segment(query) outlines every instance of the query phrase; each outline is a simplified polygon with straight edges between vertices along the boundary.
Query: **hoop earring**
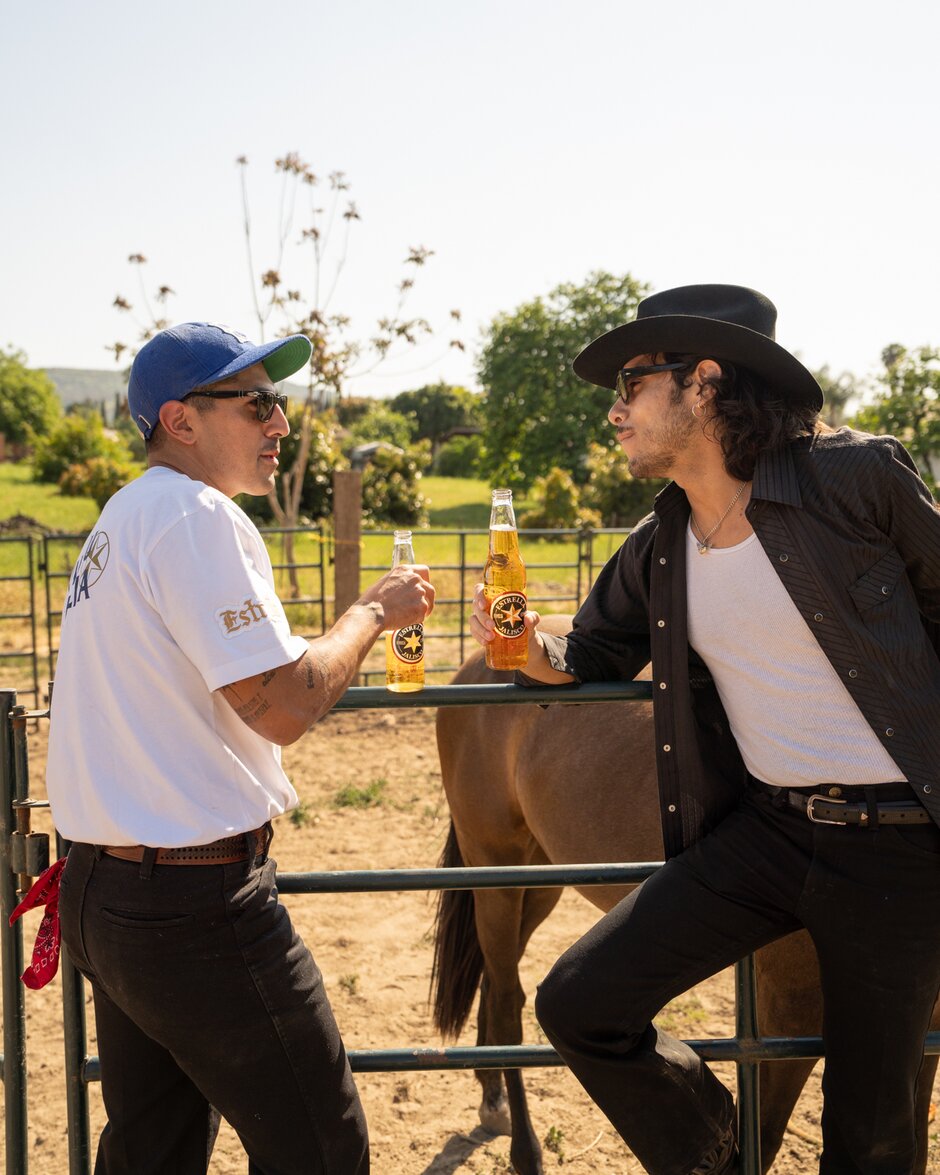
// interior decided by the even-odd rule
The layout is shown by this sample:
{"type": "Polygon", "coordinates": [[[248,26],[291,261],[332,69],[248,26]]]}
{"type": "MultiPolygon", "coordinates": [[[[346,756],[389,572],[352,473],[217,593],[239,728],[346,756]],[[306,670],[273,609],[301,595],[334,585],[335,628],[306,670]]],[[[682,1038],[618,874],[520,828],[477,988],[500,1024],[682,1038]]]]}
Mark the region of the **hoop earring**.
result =
{"type": "Polygon", "coordinates": [[[700,401],[696,401],[691,407],[691,414],[698,420],[704,420],[704,404],[700,401]],[[696,411],[697,406],[702,409],[702,417],[696,411]]]}

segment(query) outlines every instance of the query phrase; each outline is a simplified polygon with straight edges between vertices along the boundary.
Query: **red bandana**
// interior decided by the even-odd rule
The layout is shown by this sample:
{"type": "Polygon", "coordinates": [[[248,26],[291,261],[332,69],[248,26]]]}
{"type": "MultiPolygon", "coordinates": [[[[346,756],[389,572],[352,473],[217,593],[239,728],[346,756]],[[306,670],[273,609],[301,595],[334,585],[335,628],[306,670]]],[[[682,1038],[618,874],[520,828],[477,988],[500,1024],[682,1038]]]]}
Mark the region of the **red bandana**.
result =
{"type": "Polygon", "coordinates": [[[60,881],[67,859],[63,856],[40,875],[30,890],[10,916],[9,921],[11,926],[23,913],[38,906],[46,907],[34,945],[30,964],[20,978],[29,989],[39,989],[53,979],[58,969],[60,950],[60,930],[58,909],[60,881]]]}

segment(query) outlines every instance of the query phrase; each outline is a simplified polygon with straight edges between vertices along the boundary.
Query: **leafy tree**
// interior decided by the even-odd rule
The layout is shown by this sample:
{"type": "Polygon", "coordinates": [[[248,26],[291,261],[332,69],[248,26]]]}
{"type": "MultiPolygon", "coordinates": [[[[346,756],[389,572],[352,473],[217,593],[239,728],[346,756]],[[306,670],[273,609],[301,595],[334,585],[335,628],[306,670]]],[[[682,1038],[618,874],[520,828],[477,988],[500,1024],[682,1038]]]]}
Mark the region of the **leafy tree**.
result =
{"type": "Polygon", "coordinates": [[[482,449],[482,438],[478,434],[469,436],[455,436],[440,447],[434,460],[433,470],[438,476],[463,478],[479,478],[482,449]]]}
{"type": "Polygon", "coordinates": [[[935,491],[940,470],[940,351],[926,346],[910,350],[894,343],[882,352],[884,368],[877,378],[875,400],[861,409],[852,422],[855,427],[876,434],[889,434],[898,437],[910,451],[926,481],[935,491]]]}
{"type": "Polygon", "coordinates": [[[379,441],[384,441],[403,449],[409,447],[412,439],[411,422],[401,412],[393,410],[386,401],[371,401],[366,411],[358,415],[357,419],[349,426],[344,448],[347,453],[356,445],[379,441]]]}
{"type": "Polygon", "coordinates": [[[0,432],[11,446],[26,447],[33,435],[41,436],[50,430],[62,414],[62,408],[54,384],[43,371],[27,368],[27,355],[17,350],[6,351],[0,348],[0,432]]]}
{"type": "Polygon", "coordinates": [[[88,415],[70,414],[61,418],[46,436],[35,436],[32,445],[33,481],[57,484],[69,466],[85,463],[94,458],[107,458],[119,464],[132,461],[130,450],[114,435],[106,433],[100,414],[94,413],[88,415]]]}
{"type": "Polygon", "coordinates": [[[497,315],[488,329],[479,364],[479,375],[485,391],[483,406],[485,451],[484,470],[499,484],[523,488],[558,464],[582,482],[587,474],[581,458],[589,441],[606,439],[610,430],[605,418],[614,394],[576,378],[570,366],[577,353],[595,337],[632,319],[647,288],[631,276],[598,271],[589,274],[583,284],[566,283],[508,313],[497,315]]]}
{"type": "MultiPolygon", "coordinates": [[[[298,442],[291,465],[282,464],[283,475],[268,498],[276,522],[288,528],[297,525],[302,510],[301,495],[317,415],[341,398],[345,382],[353,375],[367,374],[395,351],[415,346],[433,332],[426,319],[406,314],[407,299],[415,283],[413,275],[434,253],[422,245],[409,248],[404,264],[408,274],[399,281],[392,311],[379,319],[370,337],[352,337],[350,317],[334,309],[334,298],[346,259],[352,225],[362,217],[348,194],[350,186],[343,172],[332,172],[327,179],[328,198],[324,201],[319,194],[321,179],[297,153],[289,152],[273,164],[282,184],[277,220],[275,254],[257,267],[247,180],[248,160],[243,155],[237,159],[243,205],[243,224],[250,285],[259,338],[304,334],[312,344],[312,358],[306,372],[307,391],[298,425],[298,442]],[[302,288],[291,275],[299,270],[307,274],[309,284],[302,288]]],[[[156,313],[141,284],[144,320],[137,319],[143,341],[167,324],[161,309],[173,290],[161,285],[155,298],[160,309],[156,313]]],[[[113,305],[127,313],[134,313],[131,303],[119,294],[113,305]]],[[[285,561],[292,562],[292,535],[285,537],[285,561]]],[[[117,359],[130,348],[120,341],[111,347],[117,359]]],[[[147,258],[135,253],[129,259],[139,270],[147,258]]],[[[300,594],[296,578],[292,577],[292,592],[300,594]]],[[[451,320],[459,321],[459,311],[450,311],[451,320]]],[[[463,344],[455,339],[448,344],[462,348],[463,344]]]]}
{"type": "Polygon", "coordinates": [[[120,489],[141,474],[143,467],[135,462],[109,455],[93,457],[86,461],[68,466],[59,479],[59,486],[63,496],[86,497],[94,499],[99,509],[120,489]]]}
{"type": "Polygon", "coordinates": [[[372,524],[388,523],[394,526],[419,526],[426,522],[427,514],[420,484],[423,472],[430,463],[430,445],[425,441],[404,451],[387,448],[379,449],[363,471],[363,509],[365,518],[372,524]]]}
{"type": "Polygon", "coordinates": [[[413,419],[413,439],[429,439],[432,447],[432,455],[436,457],[438,450],[455,428],[478,428],[481,424],[481,397],[463,387],[440,382],[411,391],[401,392],[392,399],[391,404],[395,411],[413,419]]]}
{"type": "Polygon", "coordinates": [[[582,500],[586,507],[598,513],[603,525],[611,527],[633,526],[652,509],[654,497],[667,483],[660,479],[635,479],[630,473],[627,462],[620,450],[609,445],[591,442],[588,447],[586,466],[588,479],[582,491],[582,500]]]}
{"type": "Polygon", "coordinates": [[[602,521],[598,513],[583,506],[579,489],[570,474],[555,466],[546,475],[536,479],[533,486],[533,496],[537,503],[536,508],[521,515],[519,522],[522,527],[534,529],[543,528],[565,528],[599,526],[602,521]]]}
{"type": "Polygon", "coordinates": [[[823,392],[824,404],[821,414],[826,423],[836,428],[844,423],[849,402],[859,397],[860,393],[858,382],[852,373],[845,371],[836,376],[831,373],[827,364],[813,373],[823,392]]]}

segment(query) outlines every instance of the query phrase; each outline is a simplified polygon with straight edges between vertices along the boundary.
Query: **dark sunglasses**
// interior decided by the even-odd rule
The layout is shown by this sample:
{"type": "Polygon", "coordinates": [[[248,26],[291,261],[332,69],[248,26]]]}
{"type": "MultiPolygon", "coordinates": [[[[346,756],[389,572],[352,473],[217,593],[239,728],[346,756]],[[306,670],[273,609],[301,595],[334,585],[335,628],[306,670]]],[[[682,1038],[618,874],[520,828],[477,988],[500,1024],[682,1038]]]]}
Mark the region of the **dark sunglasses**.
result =
{"type": "Polygon", "coordinates": [[[193,396],[222,399],[249,398],[254,400],[258,421],[264,423],[270,421],[276,406],[286,414],[288,399],[287,395],[273,392],[266,389],[250,389],[244,390],[194,391],[184,398],[188,399],[193,396]]]}
{"type": "Polygon", "coordinates": [[[689,365],[684,362],[673,362],[671,363],[625,367],[619,370],[616,378],[615,389],[621,398],[628,402],[629,393],[628,382],[641,377],[659,372],[677,370],[689,365]]]}

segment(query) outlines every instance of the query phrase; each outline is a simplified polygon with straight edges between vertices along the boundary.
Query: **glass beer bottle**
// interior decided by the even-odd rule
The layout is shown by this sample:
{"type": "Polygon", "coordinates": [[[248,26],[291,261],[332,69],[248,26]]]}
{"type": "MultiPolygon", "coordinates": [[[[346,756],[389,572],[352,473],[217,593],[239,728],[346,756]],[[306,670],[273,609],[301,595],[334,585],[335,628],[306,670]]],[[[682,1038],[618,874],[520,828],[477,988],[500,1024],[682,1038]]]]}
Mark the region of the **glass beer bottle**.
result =
{"type": "Polygon", "coordinates": [[[525,566],[520,554],[511,490],[493,490],[489,537],[489,551],[483,573],[484,593],[490,614],[496,626],[496,636],[485,647],[486,665],[492,669],[510,670],[524,667],[527,663],[528,640],[523,620],[527,606],[525,566]]]}
{"type": "MultiPolygon", "coordinates": [[[[415,623],[399,629],[386,631],[386,684],[388,689],[395,692],[413,692],[421,690],[424,685],[424,633],[423,624],[415,623]]],[[[392,567],[415,563],[411,531],[395,530],[392,567]]]]}

